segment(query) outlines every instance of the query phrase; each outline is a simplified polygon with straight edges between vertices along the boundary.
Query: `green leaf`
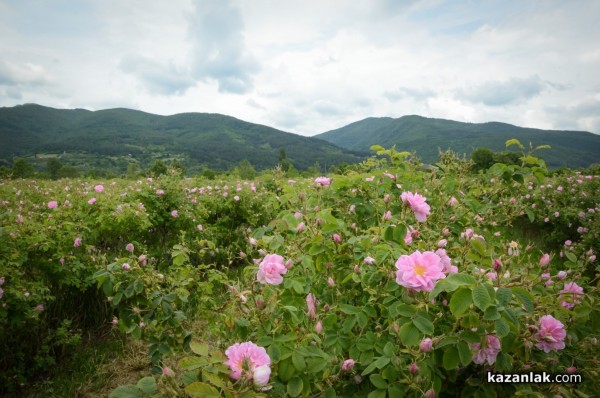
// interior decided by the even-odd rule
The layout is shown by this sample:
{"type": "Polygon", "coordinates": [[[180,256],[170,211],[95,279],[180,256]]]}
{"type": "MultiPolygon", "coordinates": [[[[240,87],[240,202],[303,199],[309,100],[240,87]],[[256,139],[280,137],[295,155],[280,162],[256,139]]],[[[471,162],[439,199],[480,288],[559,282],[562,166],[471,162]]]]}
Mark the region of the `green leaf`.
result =
{"type": "Polygon", "coordinates": [[[109,396],[109,398],[142,398],[142,392],[137,386],[133,385],[124,385],[118,387],[114,390],[113,390],[109,396]]]}
{"type": "Polygon", "coordinates": [[[457,348],[454,346],[449,346],[445,351],[443,357],[443,365],[446,370],[452,370],[456,368],[458,366],[460,357],[457,348]]]}
{"type": "Polygon", "coordinates": [[[528,217],[530,222],[533,223],[535,220],[535,215],[531,209],[530,208],[526,208],[525,211],[528,217]]]}
{"type": "Polygon", "coordinates": [[[267,349],[268,354],[272,361],[276,363],[280,361],[281,357],[281,350],[277,344],[271,344],[267,349]]]}
{"type": "Polygon", "coordinates": [[[360,313],[360,309],[354,306],[346,304],[340,304],[339,307],[339,309],[343,312],[347,314],[353,315],[358,314],[360,313]]]}
{"type": "Polygon", "coordinates": [[[527,312],[533,312],[534,310],[533,296],[526,290],[524,288],[518,287],[515,287],[511,288],[512,292],[517,298],[521,303],[527,312]]]}
{"type": "Polygon", "coordinates": [[[511,301],[512,297],[512,291],[508,288],[501,287],[497,289],[496,294],[497,301],[503,306],[507,306],[510,301],[511,301]]]}
{"type": "Polygon", "coordinates": [[[433,334],[434,330],[434,326],[432,322],[428,319],[420,315],[413,319],[413,323],[419,330],[425,334],[433,334]]]}
{"type": "Polygon", "coordinates": [[[372,374],[369,378],[371,382],[376,388],[381,389],[386,389],[388,385],[387,384],[387,383],[380,374],[372,374]]]}
{"type": "Polygon", "coordinates": [[[380,152],[378,151],[382,151],[385,149],[382,146],[378,145],[372,145],[370,148],[370,150],[380,152]]]}
{"type": "Polygon", "coordinates": [[[404,317],[411,317],[416,314],[417,310],[415,306],[410,305],[400,302],[396,302],[388,307],[388,310],[391,317],[394,318],[398,317],[400,315],[404,317]]]}
{"type": "Polygon", "coordinates": [[[401,244],[405,244],[404,241],[404,237],[406,236],[406,232],[407,228],[405,225],[401,224],[401,225],[396,226],[393,231],[393,240],[401,244]]]}
{"type": "Polygon", "coordinates": [[[483,311],[491,304],[491,299],[489,293],[487,289],[484,285],[476,285],[472,291],[472,296],[473,302],[477,307],[483,311]]]}
{"type": "Polygon", "coordinates": [[[301,378],[297,376],[295,377],[294,377],[288,382],[287,387],[287,391],[288,395],[292,397],[296,397],[300,395],[302,393],[303,387],[303,382],[301,378]]]}
{"type": "Polygon", "coordinates": [[[509,139],[511,140],[507,140],[505,144],[507,148],[508,147],[512,145],[516,145],[522,150],[524,150],[524,146],[522,145],[518,139],[509,139]]]}
{"type": "Polygon", "coordinates": [[[420,342],[423,336],[418,328],[411,322],[407,322],[399,328],[399,336],[402,342],[406,346],[410,346],[415,345],[420,342]]]}
{"type": "Polygon", "coordinates": [[[451,286],[455,286],[457,288],[461,286],[467,286],[476,284],[476,279],[472,276],[467,274],[459,273],[455,273],[457,274],[452,274],[445,279],[451,286]]]}
{"type": "Polygon", "coordinates": [[[453,315],[457,317],[463,314],[467,311],[470,306],[472,302],[471,290],[467,288],[461,288],[452,294],[449,304],[449,308],[453,315]]]}
{"type": "Polygon", "coordinates": [[[386,398],[387,394],[387,389],[380,389],[372,391],[368,394],[367,398],[386,398]]]}
{"type": "Polygon", "coordinates": [[[185,392],[191,396],[195,398],[203,398],[220,397],[220,393],[212,386],[206,383],[202,382],[195,382],[185,387],[185,392]]]}
{"type": "Polygon", "coordinates": [[[379,357],[374,363],[375,367],[376,367],[379,369],[381,369],[389,363],[390,363],[390,358],[383,356],[381,357],[379,357]]]}
{"type": "Polygon", "coordinates": [[[574,263],[577,263],[577,259],[576,255],[571,252],[566,252],[565,254],[568,260],[569,260],[574,263]]]}
{"type": "Polygon", "coordinates": [[[140,294],[143,291],[144,285],[143,281],[141,279],[137,279],[134,283],[133,286],[133,290],[134,290],[136,294],[140,294]]]}
{"type": "Polygon", "coordinates": [[[504,318],[501,318],[495,321],[495,327],[497,336],[501,338],[507,336],[510,332],[510,327],[508,323],[504,318]]]}
{"type": "Polygon", "coordinates": [[[312,373],[317,373],[324,370],[326,368],[330,366],[331,362],[329,359],[321,358],[309,358],[307,361],[307,372],[312,373]]]}
{"type": "Polygon", "coordinates": [[[114,306],[117,306],[120,302],[123,297],[123,293],[119,291],[113,298],[112,302],[114,306]]]}
{"type": "Polygon", "coordinates": [[[460,361],[463,366],[467,366],[472,360],[472,354],[468,344],[462,342],[456,345],[457,349],[459,355],[460,361]]]}
{"type": "Polygon", "coordinates": [[[352,329],[356,323],[357,319],[357,317],[355,316],[350,316],[345,319],[342,325],[342,331],[345,333],[349,333],[352,329]]]}
{"type": "Polygon", "coordinates": [[[499,352],[497,358],[496,357],[495,369],[498,371],[502,372],[509,371],[512,367],[512,360],[511,356],[503,352],[499,352]]]}
{"type": "Polygon", "coordinates": [[[384,240],[388,241],[392,241],[394,240],[393,233],[393,227],[389,226],[385,229],[384,234],[384,240]]]}
{"type": "Polygon", "coordinates": [[[207,344],[202,342],[193,341],[189,344],[191,349],[194,353],[204,357],[208,356],[209,350],[209,348],[207,344]]]}
{"type": "Polygon", "coordinates": [[[193,370],[208,365],[208,361],[204,358],[198,357],[192,356],[194,357],[185,357],[181,359],[178,363],[179,367],[180,367],[185,370],[193,370]]]}
{"type": "Polygon", "coordinates": [[[496,306],[495,305],[491,305],[485,310],[483,319],[486,320],[495,320],[500,319],[500,315],[496,306]]]}
{"type": "Polygon", "coordinates": [[[149,394],[147,395],[153,394],[156,392],[157,388],[156,381],[154,377],[148,376],[150,377],[145,377],[139,380],[137,384],[137,387],[145,394],[149,394]]]}
{"type": "Polygon", "coordinates": [[[482,256],[486,256],[487,254],[486,248],[486,244],[484,240],[479,238],[474,238],[469,241],[471,246],[478,254],[482,256]]]}
{"type": "Polygon", "coordinates": [[[304,357],[297,351],[295,351],[292,355],[292,362],[297,371],[301,372],[302,371],[306,368],[306,363],[304,357]]]}

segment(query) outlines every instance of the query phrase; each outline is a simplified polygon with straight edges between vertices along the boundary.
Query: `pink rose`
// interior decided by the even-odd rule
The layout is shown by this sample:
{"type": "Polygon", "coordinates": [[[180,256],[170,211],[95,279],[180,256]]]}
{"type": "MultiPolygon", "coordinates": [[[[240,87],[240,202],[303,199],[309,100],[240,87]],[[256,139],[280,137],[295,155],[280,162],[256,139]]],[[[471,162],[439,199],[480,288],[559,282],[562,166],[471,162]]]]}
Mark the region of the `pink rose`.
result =
{"type": "Polygon", "coordinates": [[[428,214],[430,214],[430,206],[425,202],[426,198],[417,193],[413,194],[412,192],[402,192],[401,197],[403,203],[408,204],[412,209],[416,219],[419,222],[425,222],[428,214]]]}
{"type": "Polygon", "coordinates": [[[348,359],[344,360],[341,366],[341,370],[347,372],[351,371],[353,368],[355,364],[355,361],[352,359],[348,359]]]}
{"type": "Polygon", "coordinates": [[[261,263],[259,265],[259,269],[257,273],[257,281],[263,284],[266,283],[274,285],[278,285],[282,283],[283,279],[282,275],[288,271],[284,263],[283,257],[277,254],[270,254],[265,256],[261,263]]]}
{"type": "Polygon", "coordinates": [[[104,189],[103,185],[96,185],[94,188],[95,191],[98,192],[103,192],[104,190],[104,189]]]}
{"type": "Polygon", "coordinates": [[[56,201],[51,201],[47,203],[47,205],[49,209],[53,209],[57,208],[58,204],[56,201]]]}
{"type": "Polygon", "coordinates": [[[570,283],[566,283],[563,288],[559,293],[559,300],[561,300],[560,305],[568,309],[573,309],[576,304],[580,303],[584,292],[582,287],[573,282],[570,283]]]}
{"type": "Polygon", "coordinates": [[[396,275],[396,280],[399,285],[418,291],[432,291],[437,280],[445,278],[444,270],[444,266],[440,257],[435,253],[428,251],[423,253],[416,251],[409,256],[403,255],[397,260],[396,265],[397,270],[396,275]]]}
{"type": "Polygon", "coordinates": [[[238,381],[240,378],[253,381],[256,386],[263,386],[268,384],[271,371],[270,367],[271,361],[265,349],[251,342],[246,342],[242,343],[237,343],[229,347],[225,352],[228,359],[223,363],[231,369],[230,377],[238,381]]]}
{"type": "Polygon", "coordinates": [[[419,346],[420,350],[423,352],[428,352],[432,351],[433,347],[432,341],[431,338],[424,338],[421,342],[419,346]]]}
{"type": "Polygon", "coordinates": [[[495,363],[497,356],[501,349],[501,343],[499,339],[495,336],[491,335],[486,335],[486,347],[482,349],[480,343],[475,343],[471,344],[471,349],[473,352],[473,362],[477,364],[483,364],[487,361],[488,365],[492,365],[495,363]]]}
{"type": "Polygon", "coordinates": [[[535,335],[538,341],[536,345],[537,348],[547,353],[553,350],[559,350],[565,348],[564,340],[566,336],[566,332],[562,323],[550,315],[545,315],[540,320],[539,332],[535,335]]]}
{"type": "Polygon", "coordinates": [[[316,317],[316,308],[314,294],[310,293],[306,296],[307,310],[307,314],[311,319],[315,319],[316,317]]]}
{"type": "Polygon", "coordinates": [[[331,179],[327,177],[322,176],[315,178],[315,183],[320,186],[327,187],[331,185],[331,179]]]}

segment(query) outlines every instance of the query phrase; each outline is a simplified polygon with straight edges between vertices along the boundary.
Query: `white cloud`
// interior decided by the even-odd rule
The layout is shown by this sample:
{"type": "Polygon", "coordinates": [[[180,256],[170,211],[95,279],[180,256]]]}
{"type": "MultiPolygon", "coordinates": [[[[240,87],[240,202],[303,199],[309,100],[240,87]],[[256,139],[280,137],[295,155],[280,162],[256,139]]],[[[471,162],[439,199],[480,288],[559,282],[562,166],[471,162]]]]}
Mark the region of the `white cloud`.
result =
{"type": "Polygon", "coordinates": [[[25,102],[37,102],[47,106],[95,109],[126,106],[161,114],[184,112],[217,112],[309,136],[370,116],[398,116],[413,114],[474,122],[499,121],[532,127],[588,129],[600,134],[597,103],[600,99],[600,56],[598,51],[600,2],[593,0],[565,1],[486,1],[422,0],[408,1],[370,0],[344,1],[292,0],[276,4],[269,0],[212,0],[128,1],[60,0],[56,2],[18,1],[0,1],[0,106],[10,106],[25,102]]]}
{"type": "Polygon", "coordinates": [[[467,89],[458,90],[457,97],[473,103],[482,103],[489,106],[501,106],[516,103],[520,103],[539,95],[547,88],[548,84],[537,75],[526,78],[511,78],[506,81],[486,81],[476,86],[465,88],[467,89]]]}

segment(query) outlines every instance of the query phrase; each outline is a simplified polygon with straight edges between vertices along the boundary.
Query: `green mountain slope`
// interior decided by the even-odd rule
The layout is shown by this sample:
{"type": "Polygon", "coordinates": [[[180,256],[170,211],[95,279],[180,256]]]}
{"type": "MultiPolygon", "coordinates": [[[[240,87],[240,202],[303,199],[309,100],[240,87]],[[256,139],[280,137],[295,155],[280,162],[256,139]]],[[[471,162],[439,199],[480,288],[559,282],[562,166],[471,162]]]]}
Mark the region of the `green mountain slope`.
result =
{"type": "Polygon", "coordinates": [[[368,118],[315,136],[338,146],[355,151],[368,151],[371,146],[377,144],[387,148],[395,145],[398,150],[416,151],[417,155],[425,162],[433,162],[437,159],[438,149],[451,149],[456,152],[469,154],[476,148],[485,147],[497,151],[505,150],[505,143],[508,139],[517,138],[526,146],[531,142],[534,146],[548,144],[552,149],[540,151],[539,155],[544,158],[549,167],[587,167],[591,164],[600,162],[600,135],[579,131],[562,131],[525,128],[499,122],[481,123],[466,123],[440,119],[427,118],[413,115],[396,118],[368,118]]]}
{"type": "Polygon", "coordinates": [[[161,116],[128,109],[112,109],[97,111],[55,109],[32,104],[0,109],[0,158],[10,163],[13,157],[52,154],[79,154],[80,163],[87,163],[88,168],[122,169],[129,163],[136,163],[145,169],[157,159],[171,160],[176,158],[189,169],[196,170],[207,168],[225,170],[237,165],[242,159],[247,159],[258,169],[273,168],[278,162],[280,148],[284,148],[288,159],[297,169],[306,169],[318,161],[323,166],[345,163],[353,163],[363,159],[360,155],[340,148],[319,139],[300,136],[265,126],[251,123],[220,114],[186,113],[169,116],[161,116]]]}

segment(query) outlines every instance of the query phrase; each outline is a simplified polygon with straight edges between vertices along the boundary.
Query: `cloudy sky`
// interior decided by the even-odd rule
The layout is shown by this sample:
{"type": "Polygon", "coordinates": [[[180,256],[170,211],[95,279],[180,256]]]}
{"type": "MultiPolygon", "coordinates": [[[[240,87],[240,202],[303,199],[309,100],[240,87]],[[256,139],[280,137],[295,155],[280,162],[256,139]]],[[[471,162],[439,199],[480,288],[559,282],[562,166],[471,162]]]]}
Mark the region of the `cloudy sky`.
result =
{"type": "Polygon", "coordinates": [[[184,112],[214,112],[304,135],[314,135],[371,116],[399,116],[410,114],[472,122],[500,121],[528,127],[583,130],[600,133],[600,0],[583,0],[239,0],[0,0],[0,107],[32,102],[52,107],[98,109],[125,107],[166,115],[184,112]]]}

